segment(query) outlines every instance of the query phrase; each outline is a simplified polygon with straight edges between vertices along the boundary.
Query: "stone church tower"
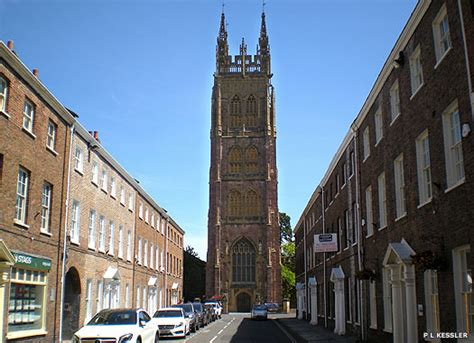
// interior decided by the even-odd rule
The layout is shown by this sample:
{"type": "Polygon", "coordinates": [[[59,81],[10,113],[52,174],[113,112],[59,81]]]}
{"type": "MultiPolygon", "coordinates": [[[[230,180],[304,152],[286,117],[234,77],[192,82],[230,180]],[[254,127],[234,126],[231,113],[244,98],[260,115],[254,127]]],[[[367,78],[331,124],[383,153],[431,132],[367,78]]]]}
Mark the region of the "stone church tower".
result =
{"type": "Polygon", "coordinates": [[[275,94],[271,81],[270,49],[265,20],[265,13],[262,13],[260,37],[256,55],[247,55],[247,46],[242,38],[239,55],[233,56],[229,55],[225,17],[222,12],[219,34],[217,39],[216,66],[212,96],[210,189],[210,203],[208,217],[208,243],[206,283],[206,292],[208,296],[222,296],[225,308],[229,311],[249,311],[251,305],[257,302],[281,302],[281,293],[279,223],[277,196],[275,94]]]}

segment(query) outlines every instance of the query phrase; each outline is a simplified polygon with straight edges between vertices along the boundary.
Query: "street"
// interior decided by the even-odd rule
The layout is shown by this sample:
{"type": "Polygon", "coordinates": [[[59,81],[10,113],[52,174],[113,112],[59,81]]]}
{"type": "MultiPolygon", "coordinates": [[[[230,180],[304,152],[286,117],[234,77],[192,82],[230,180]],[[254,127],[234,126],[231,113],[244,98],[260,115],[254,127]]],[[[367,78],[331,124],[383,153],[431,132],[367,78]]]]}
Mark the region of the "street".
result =
{"type": "Polygon", "coordinates": [[[192,333],[184,339],[168,338],[161,338],[162,341],[176,342],[207,343],[232,342],[275,342],[280,343],[293,342],[280,327],[275,320],[279,315],[269,315],[268,321],[254,321],[250,319],[250,313],[234,313],[223,315],[221,319],[214,322],[194,333],[192,333]]]}

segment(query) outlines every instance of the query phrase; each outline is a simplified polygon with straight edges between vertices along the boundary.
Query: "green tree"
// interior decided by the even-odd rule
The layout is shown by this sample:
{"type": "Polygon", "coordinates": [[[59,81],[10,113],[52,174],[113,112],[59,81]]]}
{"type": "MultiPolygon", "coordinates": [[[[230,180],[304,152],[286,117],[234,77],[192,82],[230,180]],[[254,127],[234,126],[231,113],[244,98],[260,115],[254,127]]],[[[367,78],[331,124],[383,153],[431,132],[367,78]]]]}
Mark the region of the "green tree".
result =
{"type": "Polygon", "coordinates": [[[296,282],[295,275],[295,244],[293,240],[293,233],[291,225],[291,218],[285,213],[280,213],[280,230],[281,252],[281,267],[282,289],[282,294],[284,299],[289,299],[291,307],[294,307],[296,303],[296,291],[295,286],[296,282]]]}
{"type": "Polygon", "coordinates": [[[197,252],[196,252],[192,246],[188,245],[188,247],[187,245],[184,251],[190,255],[195,257],[199,257],[197,252]]]}
{"type": "Polygon", "coordinates": [[[293,234],[291,226],[291,220],[290,216],[285,213],[281,212],[279,214],[280,235],[280,243],[293,241],[293,234]]]}

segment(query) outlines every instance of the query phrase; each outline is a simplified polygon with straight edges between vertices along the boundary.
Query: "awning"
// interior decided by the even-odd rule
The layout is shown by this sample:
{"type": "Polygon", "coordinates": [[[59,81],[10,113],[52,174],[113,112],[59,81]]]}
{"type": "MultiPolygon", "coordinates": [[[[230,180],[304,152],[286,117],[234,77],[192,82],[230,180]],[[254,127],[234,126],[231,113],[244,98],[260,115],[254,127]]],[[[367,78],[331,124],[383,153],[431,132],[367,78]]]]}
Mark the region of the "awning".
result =
{"type": "Polygon", "coordinates": [[[402,239],[400,243],[390,243],[385,254],[383,262],[384,266],[391,264],[395,264],[404,263],[402,264],[412,263],[412,256],[415,255],[415,251],[411,247],[405,239],[402,239]]]}
{"type": "Polygon", "coordinates": [[[104,274],[103,278],[107,281],[110,280],[120,280],[120,276],[117,268],[111,266],[110,265],[104,274]]]}
{"type": "Polygon", "coordinates": [[[178,287],[178,283],[174,282],[172,286],[172,289],[177,289],[178,287]]]}
{"type": "Polygon", "coordinates": [[[15,259],[13,255],[8,248],[3,240],[4,239],[0,239],[0,266],[5,266],[9,267],[13,265],[15,263],[15,259]]]}
{"type": "Polygon", "coordinates": [[[344,280],[345,276],[345,275],[340,265],[336,267],[332,268],[331,272],[330,279],[331,282],[335,282],[339,280],[344,280]]]}
{"type": "Polygon", "coordinates": [[[149,281],[148,282],[148,286],[156,286],[157,281],[157,277],[150,277],[149,281]]]}

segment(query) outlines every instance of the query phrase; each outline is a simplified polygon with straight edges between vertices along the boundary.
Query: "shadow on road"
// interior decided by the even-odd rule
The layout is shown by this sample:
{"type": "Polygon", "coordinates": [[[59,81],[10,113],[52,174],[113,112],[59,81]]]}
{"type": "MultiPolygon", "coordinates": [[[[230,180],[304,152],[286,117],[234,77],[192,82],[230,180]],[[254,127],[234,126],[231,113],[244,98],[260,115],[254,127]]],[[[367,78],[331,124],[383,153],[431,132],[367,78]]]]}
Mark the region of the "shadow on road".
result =
{"type": "Polygon", "coordinates": [[[286,336],[280,330],[271,319],[267,320],[252,320],[248,318],[244,318],[238,328],[236,332],[233,336],[230,341],[231,343],[252,342],[282,342],[289,342],[286,336]]]}

